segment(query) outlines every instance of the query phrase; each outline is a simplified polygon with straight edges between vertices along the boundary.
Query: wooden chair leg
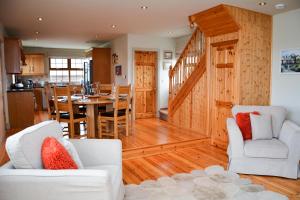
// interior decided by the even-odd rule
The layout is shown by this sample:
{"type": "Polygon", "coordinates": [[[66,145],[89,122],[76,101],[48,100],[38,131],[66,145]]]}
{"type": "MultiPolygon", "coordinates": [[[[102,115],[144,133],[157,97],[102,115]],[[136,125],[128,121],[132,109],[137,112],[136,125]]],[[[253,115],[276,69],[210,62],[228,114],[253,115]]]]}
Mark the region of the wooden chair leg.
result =
{"type": "Polygon", "coordinates": [[[126,117],[125,121],[126,119],[126,136],[130,135],[129,134],[129,124],[128,119],[129,121],[129,116],[127,113],[126,117]]]}
{"type": "Polygon", "coordinates": [[[69,123],[69,129],[70,127],[69,132],[69,136],[70,138],[74,138],[75,134],[75,128],[74,123],[69,123]]]}
{"type": "Polygon", "coordinates": [[[98,129],[99,133],[99,138],[102,138],[102,122],[100,118],[99,123],[98,129]]]}
{"type": "Polygon", "coordinates": [[[118,120],[115,119],[114,122],[114,139],[117,139],[118,137],[118,120]]]}

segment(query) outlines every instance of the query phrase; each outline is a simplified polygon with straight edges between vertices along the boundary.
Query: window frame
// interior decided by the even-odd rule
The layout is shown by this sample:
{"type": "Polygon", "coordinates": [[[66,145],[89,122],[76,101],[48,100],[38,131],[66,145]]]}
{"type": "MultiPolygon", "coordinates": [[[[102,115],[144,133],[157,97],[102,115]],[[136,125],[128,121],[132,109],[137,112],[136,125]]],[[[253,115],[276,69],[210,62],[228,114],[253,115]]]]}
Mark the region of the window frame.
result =
{"type": "MultiPolygon", "coordinates": [[[[82,68],[71,68],[71,60],[74,59],[85,59],[87,58],[79,57],[81,58],[77,57],[71,58],[67,57],[69,58],[63,57],[49,57],[49,80],[50,78],[50,71],[53,70],[53,71],[55,70],[68,71],[68,84],[73,83],[72,81],[71,83],[71,71],[82,71],[84,75],[84,67],[82,68]],[[67,68],[51,68],[51,59],[67,59],[67,68]]],[[[79,82],[74,82],[74,83],[78,83],[79,82]]],[[[57,83],[59,82],[54,82],[57,83]]]]}

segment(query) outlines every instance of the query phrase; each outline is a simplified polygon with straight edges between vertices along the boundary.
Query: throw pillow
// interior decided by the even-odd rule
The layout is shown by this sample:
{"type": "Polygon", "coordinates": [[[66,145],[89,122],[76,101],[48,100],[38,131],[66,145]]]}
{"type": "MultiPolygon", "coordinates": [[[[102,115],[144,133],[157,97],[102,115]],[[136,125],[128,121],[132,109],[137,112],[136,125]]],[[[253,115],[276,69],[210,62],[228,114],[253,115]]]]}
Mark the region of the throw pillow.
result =
{"type": "Polygon", "coordinates": [[[53,137],[46,137],[42,145],[41,153],[42,157],[43,165],[45,169],[57,170],[62,169],[78,169],[77,165],[76,164],[68,152],[64,147],[58,140],[53,137]]]}
{"type": "Polygon", "coordinates": [[[258,115],[250,114],[251,123],[252,127],[252,138],[253,140],[266,139],[272,139],[273,135],[272,131],[271,116],[272,115],[258,115]]]}
{"type": "Polygon", "coordinates": [[[71,156],[74,161],[78,167],[79,169],[83,169],[84,167],[81,161],[76,149],[72,143],[68,140],[64,138],[59,138],[59,141],[65,148],[71,156]]]}
{"type": "MultiPolygon", "coordinates": [[[[236,122],[240,129],[242,133],[243,138],[244,140],[248,140],[252,139],[252,132],[251,125],[250,116],[250,112],[246,112],[247,113],[237,113],[236,118],[236,122]]],[[[259,115],[260,113],[255,111],[253,112],[251,112],[252,114],[259,115]]]]}

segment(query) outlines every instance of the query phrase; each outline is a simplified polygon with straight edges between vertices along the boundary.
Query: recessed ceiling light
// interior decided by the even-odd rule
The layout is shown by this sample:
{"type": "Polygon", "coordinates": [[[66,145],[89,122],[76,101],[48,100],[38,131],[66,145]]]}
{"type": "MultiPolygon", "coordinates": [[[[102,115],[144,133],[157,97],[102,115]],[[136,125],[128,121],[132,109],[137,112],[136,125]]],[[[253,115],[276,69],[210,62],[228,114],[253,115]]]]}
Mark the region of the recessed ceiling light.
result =
{"type": "Polygon", "coordinates": [[[147,10],[149,8],[146,6],[141,6],[142,11],[143,10],[147,10]]]}
{"type": "Polygon", "coordinates": [[[38,17],[37,20],[39,21],[43,21],[43,18],[42,17],[38,17]]]}
{"type": "Polygon", "coordinates": [[[116,25],[115,26],[114,24],[110,26],[114,29],[116,28],[116,25]]]}
{"type": "Polygon", "coordinates": [[[36,31],[35,34],[38,35],[39,33],[39,31],[36,31]]]}
{"type": "Polygon", "coordinates": [[[264,2],[259,2],[258,5],[263,6],[264,6],[268,3],[264,2]]]}
{"type": "Polygon", "coordinates": [[[287,6],[283,3],[277,3],[279,4],[275,4],[275,8],[279,10],[282,9],[283,9],[287,6]]]}

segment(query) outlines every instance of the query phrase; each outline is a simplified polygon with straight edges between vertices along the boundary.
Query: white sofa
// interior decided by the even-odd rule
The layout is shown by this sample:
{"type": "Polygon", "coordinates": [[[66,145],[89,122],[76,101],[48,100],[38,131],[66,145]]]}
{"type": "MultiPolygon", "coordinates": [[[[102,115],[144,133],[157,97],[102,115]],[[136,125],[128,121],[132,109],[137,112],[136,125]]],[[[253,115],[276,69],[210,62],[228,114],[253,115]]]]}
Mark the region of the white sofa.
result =
{"type": "Polygon", "coordinates": [[[40,146],[45,137],[49,136],[56,137],[62,136],[62,127],[55,121],[47,121],[26,129],[18,133],[8,140],[9,145],[16,145],[17,148],[10,149],[11,153],[19,154],[18,156],[23,156],[30,161],[31,166],[24,165],[24,169],[15,169],[10,161],[0,168],[0,200],[81,200],[85,199],[92,200],[120,200],[124,198],[124,187],[122,179],[122,149],[120,140],[76,139],[70,140],[75,147],[83,164],[84,169],[72,170],[47,170],[39,168],[41,161],[37,156],[41,157],[40,146]]]}
{"type": "Polygon", "coordinates": [[[227,119],[227,126],[229,138],[228,154],[229,158],[229,163],[228,167],[230,171],[247,174],[266,175],[277,176],[296,179],[299,177],[300,144],[300,127],[288,120],[286,120],[287,112],[285,108],[277,106],[234,106],[232,110],[233,118],[227,119]],[[244,141],[240,130],[234,118],[238,112],[252,112],[257,111],[263,114],[267,114],[271,115],[272,120],[273,140],[248,140],[244,141]]]}

